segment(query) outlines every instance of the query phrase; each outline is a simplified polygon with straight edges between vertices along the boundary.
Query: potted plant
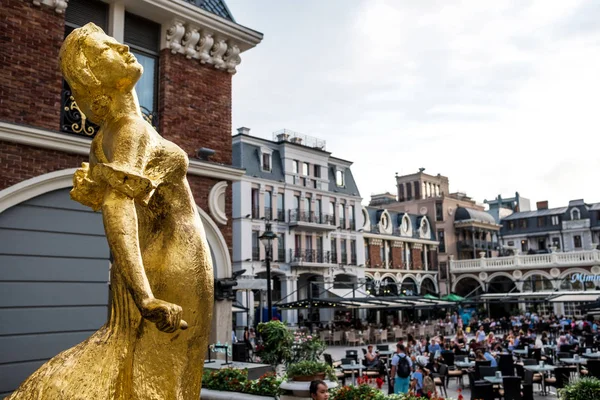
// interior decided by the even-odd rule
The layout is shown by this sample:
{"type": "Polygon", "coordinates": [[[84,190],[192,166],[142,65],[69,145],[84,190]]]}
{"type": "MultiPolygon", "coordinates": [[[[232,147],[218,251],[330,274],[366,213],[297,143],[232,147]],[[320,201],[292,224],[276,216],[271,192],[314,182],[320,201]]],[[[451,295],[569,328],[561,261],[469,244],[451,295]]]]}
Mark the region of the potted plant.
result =
{"type": "Polygon", "coordinates": [[[262,339],[261,345],[257,347],[257,354],[263,363],[269,364],[275,366],[286,363],[292,358],[292,348],[294,340],[292,333],[288,329],[286,325],[280,321],[275,320],[264,323],[260,323],[257,330],[262,339]]]}
{"type": "Polygon", "coordinates": [[[385,400],[388,398],[381,391],[372,387],[368,385],[360,385],[358,386],[344,386],[340,388],[333,390],[332,396],[329,400],[385,400]]]}
{"type": "Polygon", "coordinates": [[[283,380],[277,376],[274,372],[268,372],[256,380],[248,380],[248,373],[246,369],[241,370],[233,368],[225,368],[218,370],[204,371],[202,385],[203,389],[201,397],[208,400],[229,399],[259,400],[276,398],[280,393],[280,386],[283,380]]]}
{"type": "Polygon", "coordinates": [[[287,369],[287,375],[290,380],[299,381],[311,381],[317,379],[326,379],[335,381],[336,379],[333,369],[327,364],[322,362],[305,360],[290,365],[287,369]]]}
{"type": "Polygon", "coordinates": [[[563,388],[558,390],[559,398],[562,400],[583,400],[600,399],[600,379],[592,377],[586,377],[574,381],[563,388]]]}

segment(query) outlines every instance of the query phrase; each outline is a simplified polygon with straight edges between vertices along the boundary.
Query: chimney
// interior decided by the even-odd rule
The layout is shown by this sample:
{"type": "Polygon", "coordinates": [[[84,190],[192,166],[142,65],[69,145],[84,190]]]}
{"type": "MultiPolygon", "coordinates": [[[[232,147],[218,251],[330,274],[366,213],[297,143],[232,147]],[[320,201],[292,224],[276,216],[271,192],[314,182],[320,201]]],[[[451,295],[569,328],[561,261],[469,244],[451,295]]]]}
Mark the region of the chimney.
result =
{"type": "Polygon", "coordinates": [[[238,134],[249,135],[250,135],[250,128],[244,127],[239,127],[241,128],[237,128],[238,134]]]}
{"type": "Polygon", "coordinates": [[[547,200],[543,201],[538,201],[536,204],[537,210],[547,210],[549,205],[547,200]]]}

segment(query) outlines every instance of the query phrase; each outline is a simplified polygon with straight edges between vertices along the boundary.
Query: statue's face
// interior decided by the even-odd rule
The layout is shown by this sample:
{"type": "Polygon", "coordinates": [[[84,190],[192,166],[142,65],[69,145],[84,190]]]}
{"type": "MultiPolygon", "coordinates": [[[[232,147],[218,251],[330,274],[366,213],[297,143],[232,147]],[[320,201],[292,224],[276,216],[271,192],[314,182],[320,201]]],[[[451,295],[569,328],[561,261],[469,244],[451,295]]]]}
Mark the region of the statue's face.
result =
{"type": "Polygon", "coordinates": [[[138,63],[136,58],[129,51],[129,47],[118,42],[113,38],[101,32],[94,32],[85,39],[84,51],[88,60],[88,66],[99,81],[105,86],[111,88],[115,88],[121,91],[131,91],[143,73],[143,67],[138,63]]]}

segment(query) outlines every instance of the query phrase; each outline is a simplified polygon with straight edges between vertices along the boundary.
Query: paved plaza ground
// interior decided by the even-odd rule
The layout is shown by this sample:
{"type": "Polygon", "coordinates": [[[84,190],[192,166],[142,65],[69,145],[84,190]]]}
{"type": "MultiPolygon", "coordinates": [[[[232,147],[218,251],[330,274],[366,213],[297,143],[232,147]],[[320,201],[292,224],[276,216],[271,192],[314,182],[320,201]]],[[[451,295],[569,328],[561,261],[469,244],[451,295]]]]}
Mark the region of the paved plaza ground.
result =
{"type": "MultiPolygon", "coordinates": [[[[354,349],[359,351],[359,360],[362,356],[361,348],[366,348],[366,346],[358,346],[354,347],[348,346],[328,346],[326,353],[331,354],[334,361],[344,358],[346,354],[346,350],[354,349]]],[[[458,396],[458,389],[459,387],[455,379],[451,379],[447,387],[448,397],[456,400],[458,396]]],[[[537,383],[534,387],[534,400],[557,400],[556,394],[551,394],[544,396],[539,393],[540,389],[537,383]]],[[[471,395],[468,386],[462,391],[465,400],[471,400],[471,395]]],[[[384,393],[388,392],[387,381],[382,389],[384,393]]],[[[395,345],[392,343],[388,345],[391,351],[395,351],[395,345]]],[[[465,383],[468,383],[468,380],[465,376],[465,383]]],[[[349,383],[348,379],[345,383],[349,383]]]]}

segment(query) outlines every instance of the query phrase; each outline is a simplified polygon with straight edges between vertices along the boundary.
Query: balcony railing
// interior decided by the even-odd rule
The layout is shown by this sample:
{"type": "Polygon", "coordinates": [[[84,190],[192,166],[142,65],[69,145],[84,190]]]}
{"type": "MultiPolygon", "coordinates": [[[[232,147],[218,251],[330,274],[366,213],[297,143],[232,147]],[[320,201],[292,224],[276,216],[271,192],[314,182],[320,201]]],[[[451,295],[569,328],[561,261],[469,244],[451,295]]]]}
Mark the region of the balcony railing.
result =
{"type": "Polygon", "coordinates": [[[560,267],[587,266],[598,264],[600,261],[600,250],[589,250],[587,251],[580,251],[560,253],[539,254],[531,255],[518,255],[503,257],[482,258],[466,260],[450,260],[450,271],[457,272],[479,270],[501,270],[560,267]]]}
{"type": "Polygon", "coordinates": [[[309,211],[289,210],[289,223],[301,222],[321,224],[327,224],[332,225],[332,219],[330,215],[326,214],[318,214],[309,211]]]}
{"type": "Polygon", "coordinates": [[[357,265],[357,258],[356,254],[351,254],[350,258],[350,262],[349,265],[355,265],[353,266],[357,265]]]}
{"type": "Polygon", "coordinates": [[[308,249],[296,249],[294,250],[290,249],[291,262],[322,263],[328,264],[333,262],[332,259],[330,251],[323,251],[308,249]]]}
{"type": "Polygon", "coordinates": [[[490,250],[495,250],[498,248],[498,244],[493,242],[484,241],[478,240],[473,241],[458,241],[457,246],[459,250],[469,249],[490,250]]]}
{"type": "Polygon", "coordinates": [[[339,221],[339,226],[340,228],[345,230],[346,228],[347,230],[346,223],[346,219],[344,218],[340,218],[339,221]]]}
{"type": "Polygon", "coordinates": [[[354,231],[355,229],[356,231],[356,225],[354,220],[349,220],[349,229],[354,231]]]}
{"type": "Polygon", "coordinates": [[[277,257],[278,255],[277,261],[281,263],[285,263],[286,261],[286,250],[284,249],[278,249],[277,257]]]}
{"type": "Polygon", "coordinates": [[[334,252],[333,251],[330,255],[331,263],[333,264],[337,264],[338,262],[338,254],[334,252]]]}
{"type": "MultiPolygon", "coordinates": [[[[64,81],[64,88],[62,92],[62,103],[60,121],[61,131],[64,132],[92,138],[97,134],[99,127],[87,119],[77,104],[67,83],[64,81]]],[[[158,125],[158,118],[157,113],[152,112],[144,107],[140,107],[141,109],[143,118],[148,122],[156,129],[158,125]]]]}
{"type": "Polygon", "coordinates": [[[260,251],[259,247],[252,247],[252,260],[255,261],[259,261],[260,257],[260,251]]]}
{"type": "Polygon", "coordinates": [[[270,220],[272,219],[272,208],[268,207],[265,207],[264,211],[264,215],[265,219],[270,220]]]}
{"type": "Polygon", "coordinates": [[[285,210],[278,209],[277,212],[277,220],[281,222],[285,222],[285,210]]]}
{"type": "Polygon", "coordinates": [[[260,208],[253,205],[251,215],[253,219],[259,219],[260,217],[260,208]]]}

